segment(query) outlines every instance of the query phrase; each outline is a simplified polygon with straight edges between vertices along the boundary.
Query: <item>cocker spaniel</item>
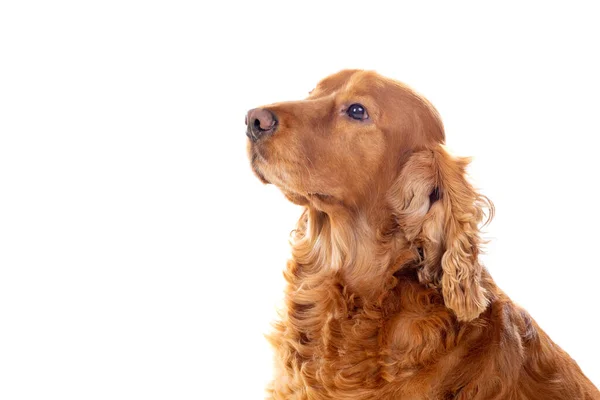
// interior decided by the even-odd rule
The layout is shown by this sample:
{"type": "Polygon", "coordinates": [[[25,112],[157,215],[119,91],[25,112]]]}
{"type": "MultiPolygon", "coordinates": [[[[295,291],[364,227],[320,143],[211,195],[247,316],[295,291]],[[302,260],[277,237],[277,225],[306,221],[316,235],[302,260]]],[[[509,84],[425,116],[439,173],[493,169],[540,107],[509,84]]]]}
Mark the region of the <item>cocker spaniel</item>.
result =
{"type": "Polygon", "coordinates": [[[292,237],[292,258],[286,267],[286,305],[270,339],[276,351],[276,376],[268,390],[271,399],[547,399],[600,399],[600,394],[568,354],[553,342],[525,310],[514,304],[498,287],[480,261],[480,222],[493,216],[493,204],[473,188],[464,175],[469,160],[452,156],[444,146],[445,134],[439,114],[427,100],[403,84],[369,71],[345,70],[323,79],[305,100],[272,104],[249,111],[246,118],[249,156],[253,170],[262,182],[275,184],[289,200],[305,208],[292,237]]]}

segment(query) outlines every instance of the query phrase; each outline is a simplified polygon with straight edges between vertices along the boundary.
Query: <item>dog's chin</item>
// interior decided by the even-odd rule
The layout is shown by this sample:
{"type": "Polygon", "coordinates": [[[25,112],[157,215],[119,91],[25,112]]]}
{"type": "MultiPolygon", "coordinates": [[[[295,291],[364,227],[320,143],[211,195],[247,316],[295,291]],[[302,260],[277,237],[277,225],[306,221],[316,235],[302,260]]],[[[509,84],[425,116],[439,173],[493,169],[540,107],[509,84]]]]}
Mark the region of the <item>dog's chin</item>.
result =
{"type": "Polygon", "coordinates": [[[335,197],[321,191],[299,189],[292,186],[290,181],[282,178],[275,173],[269,173],[269,166],[264,164],[264,161],[260,160],[260,156],[252,159],[252,169],[254,173],[263,184],[272,184],[278,188],[285,196],[288,200],[297,205],[306,206],[312,205],[319,209],[323,209],[324,206],[340,203],[335,197]]]}
{"type": "Polygon", "coordinates": [[[271,183],[264,175],[260,170],[255,164],[256,163],[252,163],[252,170],[257,178],[264,184],[271,184],[271,183]]]}
{"type": "Polygon", "coordinates": [[[288,200],[294,204],[302,206],[308,206],[310,203],[307,197],[300,194],[294,192],[288,191],[282,189],[282,192],[288,200]]]}
{"type": "Polygon", "coordinates": [[[310,207],[325,212],[335,211],[339,206],[343,206],[343,202],[331,195],[320,192],[298,192],[290,190],[289,188],[285,189],[275,185],[279,187],[279,188],[288,200],[297,205],[310,207]]]}
{"type": "Polygon", "coordinates": [[[317,201],[321,203],[331,203],[335,201],[335,198],[332,196],[324,193],[316,192],[311,192],[313,193],[308,193],[308,197],[313,200],[317,201]]]}
{"type": "Polygon", "coordinates": [[[295,204],[303,206],[312,206],[317,209],[324,210],[327,206],[332,205],[338,203],[334,197],[326,194],[320,193],[305,193],[301,194],[288,190],[280,188],[283,193],[288,200],[295,204]]]}
{"type": "Polygon", "coordinates": [[[336,198],[322,191],[307,190],[303,189],[298,189],[291,186],[289,180],[279,176],[275,171],[270,171],[269,165],[264,157],[261,153],[255,146],[250,146],[249,151],[252,171],[259,180],[264,184],[272,184],[279,188],[288,200],[295,204],[303,206],[314,206],[315,208],[322,209],[326,206],[340,203],[336,198]]]}
{"type": "Polygon", "coordinates": [[[267,179],[265,175],[261,170],[259,166],[263,159],[263,158],[254,146],[250,145],[248,149],[250,160],[251,168],[256,177],[264,184],[270,184],[271,182],[267,179]]]}

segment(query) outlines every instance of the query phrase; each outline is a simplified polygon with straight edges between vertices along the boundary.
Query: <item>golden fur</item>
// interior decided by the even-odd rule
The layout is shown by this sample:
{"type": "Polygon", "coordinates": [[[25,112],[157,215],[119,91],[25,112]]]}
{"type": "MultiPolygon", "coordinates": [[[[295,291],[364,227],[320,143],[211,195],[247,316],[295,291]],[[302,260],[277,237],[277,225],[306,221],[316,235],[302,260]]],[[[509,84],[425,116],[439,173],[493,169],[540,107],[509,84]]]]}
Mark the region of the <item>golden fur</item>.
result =
{"type": "Polygon", "coordinates": [[[252,168],[263,182],[276,184],[290,200],[305,207],[292,238],[292,257],[286,268],[286,307],[270,338],[277,354],[276,376],[268,392],[272,399],[600,399],[600,394],[574,361],[544,333],[526,311],[517,306],[497,287],[478,257],[482,243],[479,227],[485,217],[493,217],[493,205],[471,186],[464,175],[468,160],[451,156],[444,146],[444,131],[439,115],[430,103],[405,85],[368,71],[344,70],[321,81],[306,100],[265,106],[277,119],[277,131],[248,144],[252,168]],[[346,109],[357,102],[367,109],[369,118],[361,122],[348,117],[346,109]]]}

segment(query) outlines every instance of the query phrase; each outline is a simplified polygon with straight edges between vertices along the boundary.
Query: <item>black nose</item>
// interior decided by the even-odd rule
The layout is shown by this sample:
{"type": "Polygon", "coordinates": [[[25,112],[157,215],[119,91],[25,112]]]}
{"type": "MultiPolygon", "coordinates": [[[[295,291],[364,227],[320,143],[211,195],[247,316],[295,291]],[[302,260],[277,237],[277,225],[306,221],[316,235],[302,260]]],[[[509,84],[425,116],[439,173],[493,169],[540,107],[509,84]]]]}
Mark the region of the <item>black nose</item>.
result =
{"type": "Polygon", "coordinates": [[[277,128],[277,120],[274,114],[270,111],[265,109],[258,108],[248,111],[246,118],[247,129],[246,134],[252,141],[256,141],[263,136],[274,133],[277,128]]]}

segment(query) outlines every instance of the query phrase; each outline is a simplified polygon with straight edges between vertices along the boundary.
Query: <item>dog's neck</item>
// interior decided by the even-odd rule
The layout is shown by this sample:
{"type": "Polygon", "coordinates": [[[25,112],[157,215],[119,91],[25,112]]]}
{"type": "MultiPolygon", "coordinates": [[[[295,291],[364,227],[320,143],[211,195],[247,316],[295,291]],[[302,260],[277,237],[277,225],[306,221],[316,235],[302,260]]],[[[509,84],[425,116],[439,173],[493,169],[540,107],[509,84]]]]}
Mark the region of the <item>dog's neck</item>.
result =
{"type": "Polygon", "coordinates": [[[328,213],[309,207],[305,211],[298,225],[293,243],[292,254],[295,262],[302,266],[305,275],[314,278],[336,275],[345,288],[363,299],[375,301],[395,284],[394,273],[405,266],[418,263],[420,258],[418,249],[410,246],[403,235],[399,234],[399,228],[391,216],[385,216],[382,211],[369,213],[365,212],[351,212],[340,208],[328,213]]]}

